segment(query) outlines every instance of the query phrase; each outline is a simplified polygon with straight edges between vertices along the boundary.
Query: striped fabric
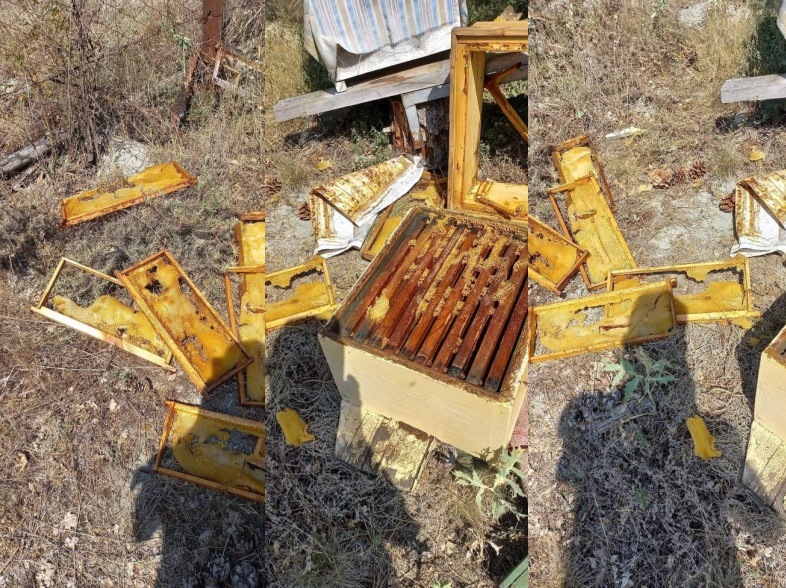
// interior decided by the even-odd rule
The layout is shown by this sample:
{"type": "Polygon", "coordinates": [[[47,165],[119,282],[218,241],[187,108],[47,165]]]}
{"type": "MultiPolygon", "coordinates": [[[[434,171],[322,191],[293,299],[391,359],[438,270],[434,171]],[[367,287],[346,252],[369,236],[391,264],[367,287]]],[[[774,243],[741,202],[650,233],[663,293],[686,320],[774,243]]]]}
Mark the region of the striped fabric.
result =
{"type": "Polygon", "coordinates": [[[430,32],[447,26],[451,28],[467,23],[466,0],[304,0],[305,45],[308,51],[326,66],[331,74],[335,71],[335,60],[339,48],[348,53],[363,55],[426,35],[430,32]]]}

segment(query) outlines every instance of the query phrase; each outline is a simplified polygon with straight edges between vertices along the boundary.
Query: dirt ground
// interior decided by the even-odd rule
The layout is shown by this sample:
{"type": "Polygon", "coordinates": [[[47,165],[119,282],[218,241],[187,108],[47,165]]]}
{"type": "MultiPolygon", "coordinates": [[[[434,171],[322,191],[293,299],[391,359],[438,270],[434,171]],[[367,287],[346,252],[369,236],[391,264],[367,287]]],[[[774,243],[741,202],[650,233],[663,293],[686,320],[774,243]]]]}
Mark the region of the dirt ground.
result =
{"type": "MultiPolygon", "coordinates": [[[[759,353],[786,322],[785,270],[782,258],[774,254],[750,261],[755,306],[764,316],[748,329],[726,323],[696,324],[681,328],[667,340],[616,353],[604,352],[537,364],[530,367],[529,527],[532,586],[786,586],[786,535],[783,522],[740,483],[751,418],[759,353]],[[641,369],[644,354],[655,360],[664,359],[676,382],[654,387],[651,400],[640,391],[631,397],[611,385],[613,375],[603,365],[627,358],[641,369]],[[684,420],[694,414],[702,415],[724,456],[707,461],[696,458],[684,420]]],[[[733,216],[720,211],[718,205],[741,178],[782,168],[786,146],[781,105],[720,105],[720,84],[727,78],[781,72],[786,44],[775,28],[775,11],[763,2],[706,2],[705,18],[692,26],[680,21],[680,11],[690,3],[598,2],[533,2],[529,13],[532,44],[530,74],[530,210],[556,227],[556,219],[544,191],[558,182],[548,147],[583,132],[592,136],[617,201],[617,221],[639,267],[727,258],[733,242],[733,216]],[[651,170],[684,165],[696,158],[706,162],[707,176],[662,189],[647,189],[651,170]],[[645,131],[628,140],[605,140],[604,135],[631,126],[645,131]],[[753,147],[768,153],[763,162],[748,161],[753,147]]],[[[588,294],[579,276],[568,285],[566,299],[588,294]]],[[[556,301],[555,296],[534,285],[531,294],[534,304],[556,301]]]]}
{"type": "MultiPolygon", "coordinates": [[[[133,2],[74,2],[18,3],[2,12],[3,43],[0,47],[0,75],[6,92],[0,114],[3,155],[60,126],[72,131],[65,144],[23,175],[0,180],[0,462],[4,473],[0,485],[0,587],[172,587],[264,586],[264,506],[150,473],[164,421],[166,398],[199,404],[211,409],[261,420],[261,411],[240,410],[233,381],[203,399],[180,368],[173,375],[129,354],[31,313],[62,255],[106,273],[126,267],[166,247],[221,314],[227,318],[221,271],[237,262],[232,232],[236,213],[261,209],[263,117],[260,106],[198,85],[189,118],[180,132],[169,122],[190,44],[198,33],[198,4],[163,1],[151,5],[133,2]],[[199,179],[199,186],[69,229],[60,229],[59,199],[99,184],[98,171],[118,176],[103,160],[120,146],[138,155],[143,166],[174,160],[199,179]],[[89,60],[80,62],[90,86],[64,76],[62,68],[76,58],[80,37],[85,51],[99,51],[101,68],[91,69],[89,60]],[[92,152],[88,138],[97,137],[97,152],[92,152]]],[[[229,42],[255,59],[263,59],[263,6],[258,2],[227,1],[229,42]]],[[[94,286],[74,280],[84,297],[95,292],[94,286]]],[[[247,87],[261,97],[264,80],[260,77],[247,87]]]]}

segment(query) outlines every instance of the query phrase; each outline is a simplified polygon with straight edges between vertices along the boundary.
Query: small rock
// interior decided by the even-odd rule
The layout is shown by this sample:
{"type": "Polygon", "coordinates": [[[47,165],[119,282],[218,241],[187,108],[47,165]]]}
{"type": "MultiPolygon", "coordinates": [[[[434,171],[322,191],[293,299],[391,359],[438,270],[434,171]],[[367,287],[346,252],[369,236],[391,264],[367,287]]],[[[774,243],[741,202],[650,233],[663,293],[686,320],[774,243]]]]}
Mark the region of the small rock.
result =
{"type": "Polygon", "coordinates": [[[700,27],[706,22],[708,10],[708,2],[700,2],[678,11],[678,18],[679,22],[687,26],[694,27],[700,27]]]}

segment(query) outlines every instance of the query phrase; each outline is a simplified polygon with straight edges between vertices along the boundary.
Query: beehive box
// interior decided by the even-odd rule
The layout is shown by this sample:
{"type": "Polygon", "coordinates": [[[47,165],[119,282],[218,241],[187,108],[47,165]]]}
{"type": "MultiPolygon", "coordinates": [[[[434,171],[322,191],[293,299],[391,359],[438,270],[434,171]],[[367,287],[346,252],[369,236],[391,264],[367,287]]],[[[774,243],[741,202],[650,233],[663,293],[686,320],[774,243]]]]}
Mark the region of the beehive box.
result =
{"type": "Polygon", "coordinates": [[[753,419],[743,473],[743,483],[751,489],[782,516],[786,517],[786,327],[762,353],[758,377],[753,419]]]}
{"type": "Polygon", "coordinates": [[[523,340],[527,309],[527,227],[522,224],[508,223],[452,211],[416,208],[408,214],[321,332],[319,339],[342,397],[350,403],[410,425],[474,455],[487,457],[508,443],[526,394],[527,347],[523,340]]]}

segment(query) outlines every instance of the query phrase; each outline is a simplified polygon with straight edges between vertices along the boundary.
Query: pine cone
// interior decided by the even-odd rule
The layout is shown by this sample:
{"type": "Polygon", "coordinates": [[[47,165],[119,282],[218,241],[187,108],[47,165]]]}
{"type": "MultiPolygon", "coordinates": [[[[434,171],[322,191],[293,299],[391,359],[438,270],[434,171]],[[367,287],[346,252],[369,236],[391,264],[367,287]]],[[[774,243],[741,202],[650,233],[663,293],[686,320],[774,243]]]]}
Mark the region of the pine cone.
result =
{"type": "Polygon", "coordinates": [[[674,171],[669,179],[669,186],[673,186],[685,182],[687,175],[685,169],[679,168],[674,171]]]}
{"type": "Polygon", "coordinates": [[[304,202],[298,209],[298,217],[302,220],[307,221],[311,219],[311,212],[310,207],[308,202],[304,202]]]}
{"type": "Polygon", "coordinates": [[[691,164],[688,170],[688,175],[692,180],[696,180],[701,178],[705,176],[707,171],[706,166],[706,162],[703,160],[694,160],[691,164]]]}
{"type": "Polygon", "coordinates": [[[653,188],[658,189],[665,189],[671,186],[670,182],[672,174],[670,170],[664,168],[660,168],[650,172],[650,178],[653,188]]]}
{"type": "Polygon", "coordinates": [[[735,199],[734,195],[730,195],[722,200],[719,205],[720,210],[724,212],[729,213],[733,212],[735,205],[735,199]]]}
{"type": "Polygon", "coordinates": [[[263,181],[262,188],[263,193],[267,196],[274,196],[280,193],[284,185],[276,178],[269,177],[265,177],[263,181]]]}

